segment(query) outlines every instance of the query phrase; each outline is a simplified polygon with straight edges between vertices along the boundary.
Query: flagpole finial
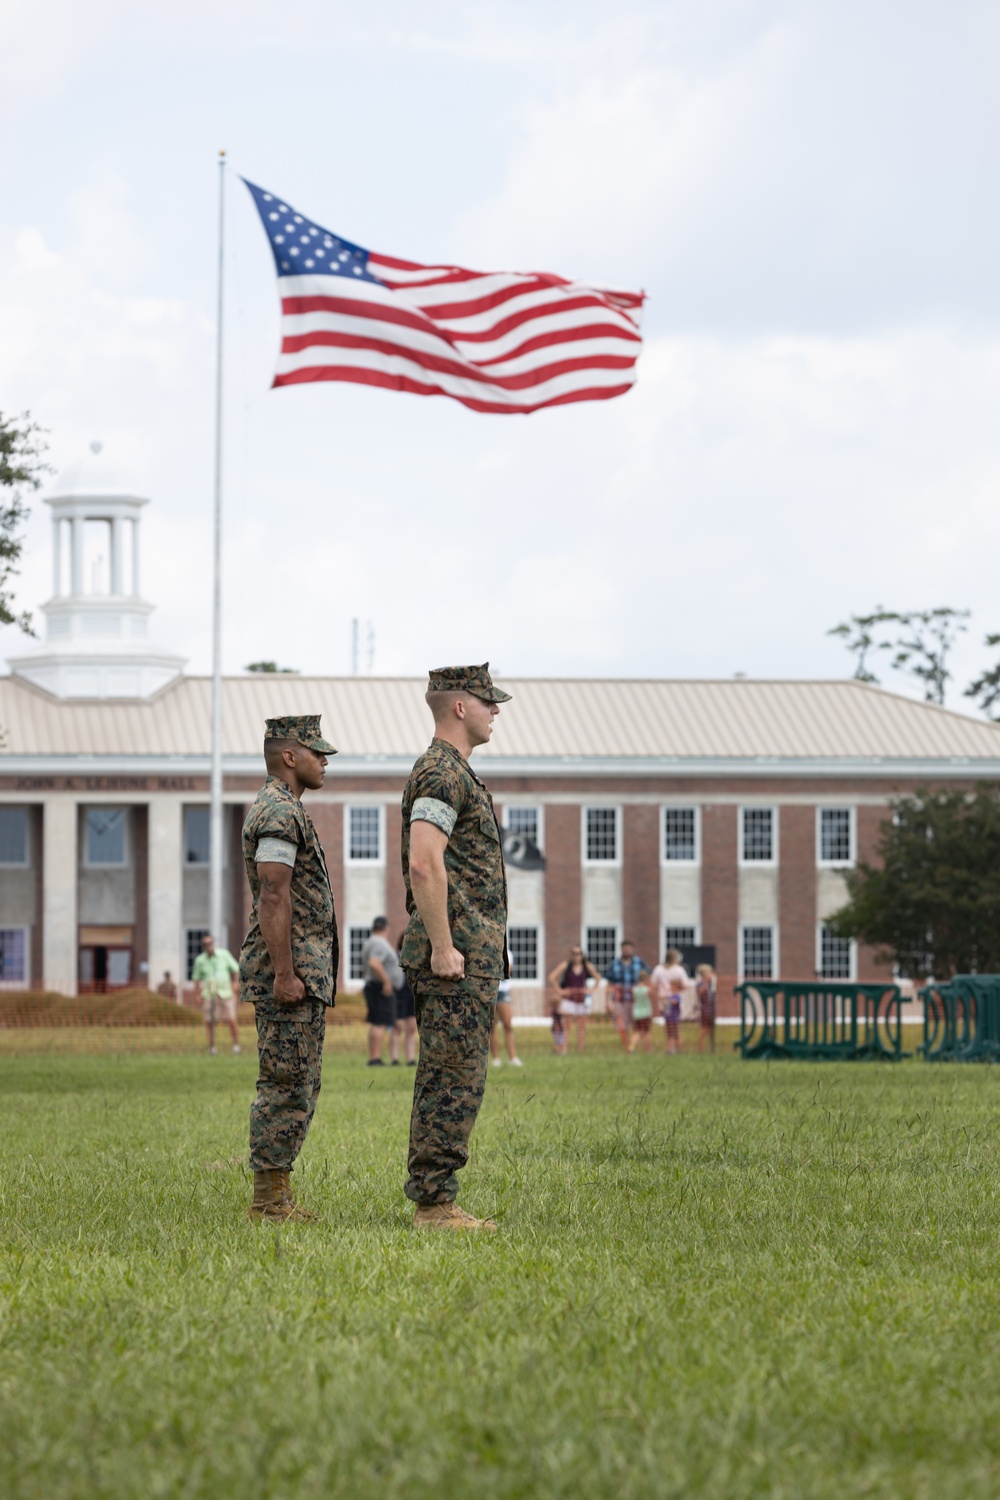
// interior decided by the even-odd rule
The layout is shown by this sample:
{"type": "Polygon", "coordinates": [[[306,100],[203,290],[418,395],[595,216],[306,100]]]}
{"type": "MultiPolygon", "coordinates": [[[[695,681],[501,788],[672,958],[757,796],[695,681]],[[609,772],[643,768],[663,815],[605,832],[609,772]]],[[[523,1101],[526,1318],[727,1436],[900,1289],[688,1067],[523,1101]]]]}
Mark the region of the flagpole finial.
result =
{"type": "Polygon", "coordinates": [[[223,147],[219,151],[219,155],[220,159],[226,158],[226,151],[223,147]]]}

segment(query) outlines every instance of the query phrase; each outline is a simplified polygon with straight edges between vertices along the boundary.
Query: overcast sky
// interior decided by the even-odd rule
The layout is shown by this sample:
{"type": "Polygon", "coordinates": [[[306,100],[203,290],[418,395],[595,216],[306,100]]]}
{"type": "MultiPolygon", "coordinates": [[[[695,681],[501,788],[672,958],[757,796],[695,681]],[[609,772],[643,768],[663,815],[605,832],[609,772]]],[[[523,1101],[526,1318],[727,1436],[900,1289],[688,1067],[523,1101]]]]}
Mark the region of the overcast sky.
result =
{"type": "MultiPolygon", "coordinates": [[[[417,673],[444,662],[486,659],[507,675],[834,676],[850,672],[849,657],[824,632],[852,610],[949,604],[975,612],[956,670],[964,682],[983,659],[982,634],[1000,629],[996,558],[1000,549],[1000,321],[998,205],[1000,7],[992,0],[616,0],[615,6],[584,0],[386,0],[374,10],[329,0],[178,0],[154,8],[116,0],[35,0],[0,17],[0,410],[28,410],[47,429],[57,470],[98,438],[152,499],[144,524],[144,591],[157,605],[154,633],[203,672],[209,664],[217,148],[242,172],[340,235],[386,254],[494,269],[544,269],[648,292],[638,384],[625,398],[520,416],[477,415],[452,402],[333,384],[269,391],[279,330],[270,255],[245,188],[229,179],[224,668],[265,656],[321,674],[348,671],[350,618],[374,622],[376,673],[417,673]]],[[[34,609],[48,596],[51,575],[45,507],[36,505],[18,602],[34,609]]],[[[0,630],[0,652],[19,650],[23,637],[0,630]]]]}

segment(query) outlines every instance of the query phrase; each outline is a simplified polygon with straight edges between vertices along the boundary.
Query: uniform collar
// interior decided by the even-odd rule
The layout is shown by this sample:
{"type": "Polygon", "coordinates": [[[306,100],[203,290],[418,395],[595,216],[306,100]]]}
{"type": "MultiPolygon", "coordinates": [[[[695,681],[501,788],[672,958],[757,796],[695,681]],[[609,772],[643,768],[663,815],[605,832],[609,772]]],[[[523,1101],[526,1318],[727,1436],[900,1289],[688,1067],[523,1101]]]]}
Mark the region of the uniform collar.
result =
{"type": "Polygon", "coordinates": [[[444,750],[457,760],[460,765],[472,778],[479,785],[484,787],[484,784],[472,768],[468,761],[455,746],[448,741],[435,736],[432,741],[432,747],[437,747],[444,750]]]}
{"type": "Polygon", "coordinates": [[[298,802],[300,799],[296,797],[289,786],[283,779],[273,775],[268,774],[265,785],[273,790],[277,790],[279,794],[283,794],[292,800],[298,802]]]}

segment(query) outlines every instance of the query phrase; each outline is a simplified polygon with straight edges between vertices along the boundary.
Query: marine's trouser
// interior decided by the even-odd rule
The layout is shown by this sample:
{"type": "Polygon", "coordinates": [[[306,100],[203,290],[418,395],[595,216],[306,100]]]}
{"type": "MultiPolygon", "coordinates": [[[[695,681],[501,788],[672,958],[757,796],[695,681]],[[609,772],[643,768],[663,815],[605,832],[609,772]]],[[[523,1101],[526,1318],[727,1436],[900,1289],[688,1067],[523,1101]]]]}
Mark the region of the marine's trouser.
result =
{"type": "Polygon", "coordinates": [[[489,1041],[495,1014],[498,980],[472,979],[445,981],[410,977],[420,1041],[411,1118],[406,1196],[420,1205],[453,1202],[459,1189],[456,1174],[468,1161],[468,1144],[481,1104],[488,1069],[489,1041]]]}
{"type": "Polygon", "coordinates": [[[255,1170],[275,1169],[290,1170],[303,1144],[314,1113],[321,1086],[321,1067],[326,1024],[325,1005],[319,1000],[307,1000],[299,1005],[283,1006],[271,1000],[256,1003],[259,1067],[256,1096],[250,1111],[250,1167],[255,1170]]]}

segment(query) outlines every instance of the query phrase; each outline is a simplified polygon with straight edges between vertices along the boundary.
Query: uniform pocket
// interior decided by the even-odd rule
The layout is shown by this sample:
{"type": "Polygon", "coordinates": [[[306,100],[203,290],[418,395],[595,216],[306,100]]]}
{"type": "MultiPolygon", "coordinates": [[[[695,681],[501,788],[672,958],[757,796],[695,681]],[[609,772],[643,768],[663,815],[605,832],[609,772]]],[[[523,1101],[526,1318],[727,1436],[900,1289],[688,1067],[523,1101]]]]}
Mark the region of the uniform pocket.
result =
{"type": "Polygon", "coordinates": [[[480,828],[482,833],[496,843],[500,843],[500,835],[497,826],[494,814],[488,809],[482,809],[480,812],[480,828]]]}

